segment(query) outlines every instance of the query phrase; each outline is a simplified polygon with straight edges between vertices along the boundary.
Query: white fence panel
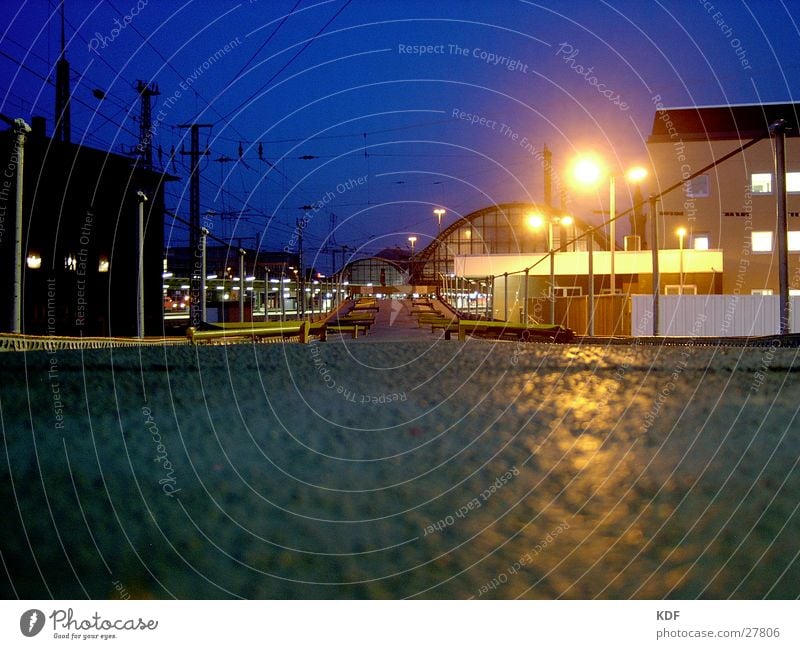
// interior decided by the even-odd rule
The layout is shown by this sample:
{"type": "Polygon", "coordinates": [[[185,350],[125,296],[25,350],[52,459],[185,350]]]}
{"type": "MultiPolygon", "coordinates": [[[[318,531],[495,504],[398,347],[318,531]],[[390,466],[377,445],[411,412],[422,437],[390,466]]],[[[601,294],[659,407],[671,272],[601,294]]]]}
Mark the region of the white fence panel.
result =
{"type": "MultiPolygon", "coordinates": [[[[765,336],[777,334],[780,328],[779,317],[779,296],[745,295],[661,295],[659,303],[660,307],[659,330],[660,335],[679,336],[765,336]]],[[[631,314],[631,330],[633,335],[652,335],[652,295],[636,295],[632,297],[631,314]]],[[[794,333],[800,332],[800,296],[791,296],[790,300],[791,312],[790,330],[794,333]]]]}

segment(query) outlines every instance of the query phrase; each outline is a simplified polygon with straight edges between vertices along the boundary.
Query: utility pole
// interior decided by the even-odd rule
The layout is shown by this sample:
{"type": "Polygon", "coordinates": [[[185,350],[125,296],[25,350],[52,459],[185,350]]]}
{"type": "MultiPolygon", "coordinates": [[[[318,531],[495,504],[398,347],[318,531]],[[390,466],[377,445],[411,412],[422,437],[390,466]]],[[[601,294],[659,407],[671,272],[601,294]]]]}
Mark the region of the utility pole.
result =
{"type": "MultiPolygon", "coordinates": [[[[199,128],[212,128],[212,124],[181,124],[178,128],[190,128],[190,149],[187,153],[182,146],[180,154],[190,156],[190,226],[189,241],[192,258],[196,257],[201,234],[200,221],[200,179],[199,162],[201,157],[210,153],[206,150],[200,152],[199,141],[199,128]]],[[[196,327],[200,324],[201,318],[205,318],[205,308],[198,309],[196,303],[192,301],[190,311],[191,326],[196,327]]],[[[205,272],[203,271],[202,281],[194,270],[190,278],[190,295],[196,295],[198,290],[202,289],[205,282],[205,272]]],[[[204,295],[201,302],[205,303],[204,295]]]]}
{"type": "Polygon", "coordinates": [[[790,334],[790,321],[791,317],[789,297],[788,256],[788,236],[787,207],[785,135],[788,126],[785,120],[781,119],[769,126],[775,140],[776,192],[777,198],[777,246],[778,254],[780,335],[790,334]]]}
{"type": "Polygon", "coordinates": [[[22,268],[23,264],[22,253],[23,225],[23,194],[24,154],[25,142],[27,135],[31,130],[30,126],[20,118],[13,121],[16,139],[15,144],[17,156],[16,177],[15,215],[14,303],[13,308],[13,333],[22,333],[22,268]]]}
{"type": "Polygon", "coordinates": [[[151,97],[156,96],[160,94],[157,85],[152,85],[141,80],[137,80],[137,91],[141,97],[139,143],[137,148],[141,156],[142,163],[142,167],[146,169],[152,169],[152,134],[151,97]]]}
{"type": "Polygon", "coordinates": [[[659,253],[658,222],[657,209],[658,197],[652,194],[649,198],[649,207],[651,223],[652,255],[652,287],[653,303],[652,307],[653,327],[653,336],[659,336],[660,286],[659,253]]]}
{"type": "MultiPolygon", "coordinates": [[[[246,251],[241,246],[241,239],[239,239],[239,250],[238,248],[239,257],[239,322],[244,322],[245,294],[245,259],[246,251]]],[[[251,306],[254,299],[254,294],[251,298],[251,306]]],[[[252,306],[251,308],[251,321],[252,319],[252,306]]]]}
{"type": "Polygon", "coordinates": [[[61,2],[61,46],[60,57],[56,64],[56,104],[55,115],[56,121],[54,139],[59,142],[70,143],[71,139],[70,94],[70,86],[69,81],[70,67],[65,55],[65,2],[61,2]]]}
{"type": "Polygon", "coordinates": [[[297,311],[299,319],[304,319],[305,313],[305,277],[304,270],[303,247],[303,231],[305,224],[305,219],[298,219],[297,223],[298,235],[298,263],[299,267],[298,272],[298,298],[297,311]]]}
{"type": "Polygon", "coordinates": [[[145,334],[145,299],[144,295],[145,289],[144,273],[145,269],[144,256],[145,241],[144,236],[145,231],[144,226],[144,205],[148,198],[143,191],[137,191],[138,213],[138,267],[137,324],[137,337],[143,338],[145,334]]]}

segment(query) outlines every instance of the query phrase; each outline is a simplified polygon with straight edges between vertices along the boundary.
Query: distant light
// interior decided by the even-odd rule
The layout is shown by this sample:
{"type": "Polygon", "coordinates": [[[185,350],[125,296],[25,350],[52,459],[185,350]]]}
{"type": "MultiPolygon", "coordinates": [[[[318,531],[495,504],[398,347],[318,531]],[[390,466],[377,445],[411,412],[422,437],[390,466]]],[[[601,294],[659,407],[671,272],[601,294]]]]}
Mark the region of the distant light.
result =
{"type": "Polygon", "coordinates": [[[280,281],[279,279],[271,279],[270,278],[269,283],[273,284],[277,284],[281,282],[280,281]]]}
{"type": "Polygon", "coordinates": [[[173,273],[171,272],[166,272],[162,273],[162,278],[164,278],[164,279],[173,277],[173,273]]]}
{"type": "Polygon", "coordinates": [[[102,258],[99,260],[98,267],[98,272],[105,273],[109,272],[109,262],[106,258],[102,258]]]}
{"type": "Polygon", "coordinates": [[[190,289],[190,285],[187,285],[185,284],[180,286],[180,288],[183,290],[188,290],[190,289]]]}
{"type": "Polygon", "coordinates": [[[255,276],[246,276],[246,281],[254,281],[256,279],[255,276]]]}
{"type": "Polygon", "coordinates": [[[531,214],[526,218],[528,226],[534,229],[538,229],[544,225],[544,218],[539,214],[531,214]]]}
{"type": "Polygon", "coordinates": [[[224,293],[223,296],[223,300],[228,300],[230,296],[229,295],[228,293],[224,293]]]}
{"type": "Polygon", "coordinates": [[[680,227],[676,230],[676,234],[681,238],[686,236],[687,232],[686,228],[684,227],[680,227]]]}
{"type": "Polygon", "coordinates": [[[647,168],[640,166],[635,166],[628,170],[626,176],[629,182],[636,183],[640,182],[646,178],[648,174],[647,168]]]}
{"type": "Polygon", "coordinates": [[[577,160],[574,165],[572,171],[573,178],[579,183],[585,185],[595,185],[600,181],[603,175],[603,167],[597,159],[590,157],[582,157],[577,160]]]}
{"type": "Polygon", "coordinates": [[[574,221],[573,217],[567,215],[560,218],[560,224],[563,226],[567,227],[571,226],[574,222],[574,221]]]}
{"type": "Polygon", "coordinates": [[[233,277],[232,280],[234,281],[238,281],[236,282],[240,281],[240,277],[233,277]]]}
{"type": "Polygon", "coordinates": [[[27,258],[27,264],[28,268],[33,269],[40,269],[42,261],[40,256],[36,254],[30,254],[27,258]]]}
{"type": "Polygon", "coordinates": [[[218,275],[214,274],[210,274],[212,275],[208,275],[206,279],[209,280],[217,279],[218,275]]]}

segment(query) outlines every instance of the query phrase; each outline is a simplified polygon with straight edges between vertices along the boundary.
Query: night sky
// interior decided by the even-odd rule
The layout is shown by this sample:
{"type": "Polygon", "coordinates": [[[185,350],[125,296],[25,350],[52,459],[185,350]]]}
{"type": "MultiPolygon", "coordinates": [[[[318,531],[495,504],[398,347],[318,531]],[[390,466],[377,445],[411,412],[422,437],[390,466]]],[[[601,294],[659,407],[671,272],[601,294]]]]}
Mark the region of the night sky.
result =
{"type": "MultiPolygon", "coordinates": [[[[616,172],[648,160],[645,146],[657,100],[668,106],[793,101],[798,92],[799,2],[580,0],[538,3],[521,0],[481,1],[256,0],[233,2],[210,0],[71,0],[66,3],[67,58],[72,66],[72,141],[116,152],[131,152],[140,133],[136,80],[155,82],[161,92],[153,101],[153,144],[167,170],[182,178],[168,187],[167,208],[188,218],[188,157],[169,152],[188,148],[188,131],[178,126],[193,121],[214,125],[201,130],[201,142],[210,150],[202,165],[202,211],[216,211],[214,234],[226,239],[244,237],[244,245],[273,249],[286,247],[305,206],[313,206],[305,239],[314,265],[328,271],[331,257],[312,258],[325,243],[350,246],[352,255],[365,256],[391,246],[406,247],[409,234],[418,235],[418,249],[436,235],[435,206],[448,210],[444,223],[494,203],[543,200],[542,145],[550,147],[557,177],[577,153],[594,151],[616,172]]],[[[45,116],[50,134],[54,121],[54,66],[59,54],[59,2],[3,0],[5,22],[0,45],[0,112],[12,118],[45,116]]],[[[566,206],[578,216],[598,222],[608,202],[607,190],[588,194],[569,188],[566,206]]],[[[167,245],[186,244],[187,227],[167,219],[167,245]]],[[[629,191],[622,185],[617,196],[620,209],[630,206],[629,191]]]]}

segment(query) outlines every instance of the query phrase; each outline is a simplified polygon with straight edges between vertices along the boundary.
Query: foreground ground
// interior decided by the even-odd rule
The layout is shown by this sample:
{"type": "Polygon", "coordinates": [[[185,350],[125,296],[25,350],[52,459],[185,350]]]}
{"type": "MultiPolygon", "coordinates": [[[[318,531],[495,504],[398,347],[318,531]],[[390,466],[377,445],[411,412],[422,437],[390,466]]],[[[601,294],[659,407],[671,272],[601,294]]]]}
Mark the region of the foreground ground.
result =
{"type": "Polygon", "coordinates": [[[5,515],[1,544],[3,597],[356,598],[527,598],[796,597],[800,594],[797,409],[800,398],[795,350],[567,346],[430,340],[322,344],[109,350],[3,355],[0,370],[0,504],[5,515]]]}

